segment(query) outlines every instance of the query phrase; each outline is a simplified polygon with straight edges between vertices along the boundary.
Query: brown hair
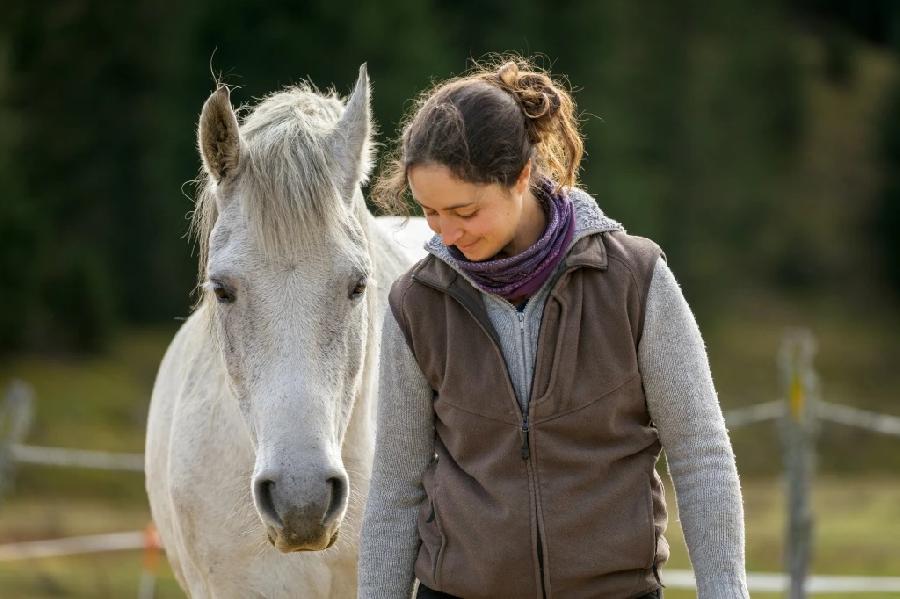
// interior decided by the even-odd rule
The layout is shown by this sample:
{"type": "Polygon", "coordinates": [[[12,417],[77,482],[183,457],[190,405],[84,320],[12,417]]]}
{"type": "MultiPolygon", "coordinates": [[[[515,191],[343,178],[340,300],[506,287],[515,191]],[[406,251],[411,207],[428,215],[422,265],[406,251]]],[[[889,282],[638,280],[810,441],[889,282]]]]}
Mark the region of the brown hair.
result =
{"type": "Polygon", "coordinates": [[[532,177],[547,176],[561,187],[575,186],[583,147],[573,100],[565,87],[524,58],[514,57],[503,61],[476,65],[468,74],[437,84],[420,95],[404,121],[403,130],[392,156],[382,169],[372,191],[372,199],[380,208],[390,213],[409,214],[407,170],[416,165],[435,163],[447,166],[456,178],[473,183],[497,183],[508,187],[513,185],[527,162],[532,161],[532,177]]]}

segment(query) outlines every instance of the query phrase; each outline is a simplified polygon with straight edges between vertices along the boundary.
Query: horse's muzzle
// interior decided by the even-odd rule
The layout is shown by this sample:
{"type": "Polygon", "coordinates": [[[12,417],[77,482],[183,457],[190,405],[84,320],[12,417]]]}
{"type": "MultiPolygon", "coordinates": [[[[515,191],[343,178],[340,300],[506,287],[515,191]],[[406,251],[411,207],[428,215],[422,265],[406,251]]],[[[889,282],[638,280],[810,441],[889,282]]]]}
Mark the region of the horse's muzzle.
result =
{"type": "Polygon", "coordinates": [[[254,478],[253,487],[254,504],[266,529],[269,541],[282,552],[306,551],[317,551],[326,549],[335,543],[348,499],[348,483],[346,473],[335,473],[319,485],[306,485],[292,490],[285,488],[289,486],[270,476],[258,476],[254,478]]]}

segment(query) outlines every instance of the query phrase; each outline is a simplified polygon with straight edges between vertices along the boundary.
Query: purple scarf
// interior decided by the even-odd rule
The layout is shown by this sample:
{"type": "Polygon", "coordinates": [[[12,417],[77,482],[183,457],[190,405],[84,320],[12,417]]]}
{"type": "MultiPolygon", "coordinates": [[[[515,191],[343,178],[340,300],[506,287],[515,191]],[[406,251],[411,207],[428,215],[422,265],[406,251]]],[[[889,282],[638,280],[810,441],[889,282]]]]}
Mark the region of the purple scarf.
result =
{"type": "Polygon", "coordinates": [[[518,254],[510,257],[471,262],[454,246],[447,247],[458,267],[483,291],[500,296],[509,301],[526,299],[538,291],[564,257],[566,250],[574,235],[575,219],[573,204],[564,191],[554,193],[554,183],[548,179],[542,179],[535,193],[544,211],[548,223],[541,237],[530,247],[518,254]]]}

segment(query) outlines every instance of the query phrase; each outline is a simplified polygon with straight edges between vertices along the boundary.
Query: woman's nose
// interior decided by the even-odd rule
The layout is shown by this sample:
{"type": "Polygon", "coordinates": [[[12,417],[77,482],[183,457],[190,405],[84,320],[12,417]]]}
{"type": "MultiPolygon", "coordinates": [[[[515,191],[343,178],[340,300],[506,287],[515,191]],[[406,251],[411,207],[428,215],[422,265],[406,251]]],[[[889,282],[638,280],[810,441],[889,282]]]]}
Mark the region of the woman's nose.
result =
{"type": "Polygon", "coordinates": [[[461,228],[446,224],[442,224],[439,234],[441,235],[442,241],[446,246],[453,245],[459,240],[462,234],[461,228]]]}

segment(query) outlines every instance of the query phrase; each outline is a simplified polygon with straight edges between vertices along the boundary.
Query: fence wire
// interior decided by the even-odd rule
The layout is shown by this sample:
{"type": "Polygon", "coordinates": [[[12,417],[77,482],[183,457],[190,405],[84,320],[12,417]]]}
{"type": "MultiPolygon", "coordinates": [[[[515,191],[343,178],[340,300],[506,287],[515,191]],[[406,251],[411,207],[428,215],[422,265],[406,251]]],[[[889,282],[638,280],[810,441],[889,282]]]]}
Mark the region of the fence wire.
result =
{"type": "Polygon", "coordinates": [[[118,470],[140,472],[144,472],[144,455],[136,453],[115,453],[87,450],[64,448],[29,446],[16,444],[10,447],[12,458],[20,464],[32,464],[65,467],[76,467],[106,470],[118,470]]]}
{"type": "Polygon", "coordinates": [[[818,401],[816,406],[818,418],[846,425],[853,426],[888,435],[900,436],[900,417],[872,412],[844,405],[818,401]]]}
{"type": "Polygon", "coordinates": [[[754,424],[760,422],[779,418],[783,415],[785,410],[784,403],[778,400],[757,404],[743,408],[739,408],[727,411],[724,415],[726,423],[729,428],[734,428],[754,424]]]}

